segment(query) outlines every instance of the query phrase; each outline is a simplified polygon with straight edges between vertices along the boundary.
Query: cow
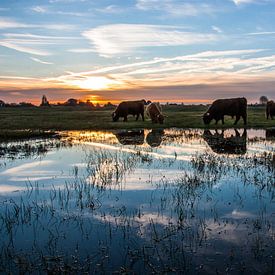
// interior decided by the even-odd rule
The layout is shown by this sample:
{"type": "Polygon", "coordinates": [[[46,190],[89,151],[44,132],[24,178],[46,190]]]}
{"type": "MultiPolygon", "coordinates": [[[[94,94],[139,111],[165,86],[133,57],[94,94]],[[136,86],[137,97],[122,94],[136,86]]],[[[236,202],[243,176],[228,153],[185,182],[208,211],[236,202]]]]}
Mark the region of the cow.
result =
{"type": "Polygon", "coordinates": [[[145,136],[144,134],[144,130],[138,130],[134,131],[123,131],[115,133],[116,137],[120,144],[125,145],[143,145],[145,136]]]}
{"type": "Polygon", "coordinates": [[[204,139],[212,150],[214,152],[218,154],[239,154],[241,155],[246,153],[247,149],[247,133],[246,129],[241,136],[239,132],[237,129],[234,129],[235,133],[230,136],[225,136],[224,131],[223,129],[221,133],[220,133],[216,130],[214,134],[212,134],[210,130],[206,129],[208,130],[204,130],[203,137],[204,139]]]}
{"type": "Polygon", "coordinates": [[[125,119],[122,121],[126,122],[127,120],[127,116],[130,115],[136,116],[136,122],[141,114],[141,116],[143,121],[144,121],[144,106],[146,103],[147,102],[143,99],[144,100],[134,101],[124,101],[120,103],[112,114],[112,118],[114,122],[118,121],[120,117],[123,117],[125,119]]]}
{"type": "Polygon", "coordinates": [[[266,118],[269,119],[269,116],[272,120],[274,115],[275,117],[275,102],[271,100],[272,101],[268,101],[266,105],[266,118]]]}
{"type": "Polygon", "coordinates": [[[216,121],[216,125],[220,119],[221,121],[222,119],[222,124],[224,124],[224,116],[227,115],[231,116],[233,119],[236,115],[236,119],[234,123],[235,126],[242,116],[245,126],[247,123],[247,99],[243,97],[243,98],[220,99],[214,101],[207,111],[203,116],[203,118],[204,124],[208,125],[213,119],[216,121]]]}
{"type": "Polygon", "coordinates": [[[152,102],[147,106],[146,111],[147,116],[151,119],[152,123],[158,123],[163,124],[164,120],[164,115],[162,113],[161,107],[159,103],[152,102]]]}

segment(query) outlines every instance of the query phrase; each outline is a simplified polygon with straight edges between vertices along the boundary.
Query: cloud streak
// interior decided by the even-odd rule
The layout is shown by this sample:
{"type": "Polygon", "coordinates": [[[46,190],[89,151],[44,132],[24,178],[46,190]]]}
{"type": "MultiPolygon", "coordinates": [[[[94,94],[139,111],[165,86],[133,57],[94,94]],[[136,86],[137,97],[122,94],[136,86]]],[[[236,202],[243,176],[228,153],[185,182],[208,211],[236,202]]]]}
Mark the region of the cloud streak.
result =
{"type": "Polygon", "coordinates": [[[168,15],[173,16],[179,17],[190,16],[197,16],[203,14],[212,14],[216,12],[217,10],[218,9],[213,6],[208,4],[202,3],[186,2],[180,1],[182,2],[178,2],[174,0],[164,0],[160,1],[156,0],[137,0],[136,7],[138,9],[144,11],[155,11],[168,14],[168,15]]]}
{"type": "Polygon", "coordinates": [[[40,59],[32,57],[30,59],[38,63],[47,65],[51,65],[54,63],[44,61],[40,59]]]}
{"type": "Polygon", "coordinates": [[[216,34],[199,33],[182,31],[182,29],[174,26],[133,24],[116,24],[112,25],[104,25],[89,30],[82,33],[90,42],[96,51],[103,56],[112,56],[120,54],[127,54],[132,52],[135,50],[151,47],[180,46],[204,43],[210,43],[219,39],[220,37],[216,34]]]}

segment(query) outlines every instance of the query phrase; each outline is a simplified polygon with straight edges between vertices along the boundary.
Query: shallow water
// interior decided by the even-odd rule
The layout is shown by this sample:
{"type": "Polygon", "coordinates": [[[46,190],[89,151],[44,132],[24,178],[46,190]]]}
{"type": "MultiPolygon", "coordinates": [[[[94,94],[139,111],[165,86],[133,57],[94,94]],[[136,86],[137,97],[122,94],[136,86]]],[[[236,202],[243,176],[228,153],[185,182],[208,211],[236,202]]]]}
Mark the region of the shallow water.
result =
{"type": "Polygon", "coordinates": [[[14,271],[33,272],[41,270],[46,272],[131,273],[174,273],[209,274],[270,273],[274,272],[275,179],[275,130],[240,130],[212,131],[170,129],[162,131],[80,132],[64,132],[60,140],[35,140],[0,144],[0,248],[0,272],[14,271]]]}

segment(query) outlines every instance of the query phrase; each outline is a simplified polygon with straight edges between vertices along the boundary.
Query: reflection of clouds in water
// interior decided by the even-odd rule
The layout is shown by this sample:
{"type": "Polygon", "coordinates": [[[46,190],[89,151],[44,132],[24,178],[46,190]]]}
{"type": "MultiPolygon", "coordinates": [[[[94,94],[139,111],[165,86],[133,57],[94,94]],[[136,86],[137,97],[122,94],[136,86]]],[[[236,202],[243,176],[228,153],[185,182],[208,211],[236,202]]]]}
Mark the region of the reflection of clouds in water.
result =
{"type": "Polygon", "coordinates": [[[0,188],[0,193],[10,193],[18,191],[21,191],[25,189],[26,188],[20,187],[22,186],[8,185],[2,185],[1,183],[0,188]]]}
{"type": "Polygon", "coordinates": [[[45,173],[45,171],[32,171],[36,174],[48,174],[51,176],[43,176],[39,177],[39,176],[34,177],[30,176],[26,177],[13,177],[9,178],[10,181],[17,182],[40,181],[42,181],[56,179],[62,180],[63,179],[69,179],[69,177],[65,176],[67,177],[60,176],[56,176],[54,172],[56,171],[49,171],[49,173],[45,173]]]}
{"type": "MultiPolygon", "coordinates": [[[[12,175],[17,173],[21,173],[21,175],[25,173],[27,173],[28,174],[33,172],[32,168],[41,167],[45,167],[53,164],[55,162],[51,160],[43,160],[41,161],[37,161],[20,165],[17,166],[12,168],[7,169],[0,173],[0,174],[5,175],[12,175]]],[[[42,170],[38,172],[45,172],[42,170]]]]}
{"type": "MultiPolygon", "coordinates": [[[[122,152],[131,153],[137,154],[138,153],[146,155],[157,158],[163,159],[167,158],[168,159],[175,159],[175,154],[168,154],[153,152],[142,150],[142,147],[137,147],[134,149],[129,148],[125,147],[120,147],[112,145],[109,145],[101,143],[89,142],[84,142],[84,144],[88,145],[95,148],[100,148],[113,151],[118,151],[122,152]]],[[[190,156],[178,156],[177,159],[180,160],[184,160],[188,161],[192,159],[191,158],[190,156]]]]}
{"type": "Polygon", "coordinates": [[[255,214],[253,214],[247,211],[240,211],[236,209],[235,209],[230,213],[227,214],[223,217],[227,218],[238,219],[251,218],[255,217],[255,214]]]}

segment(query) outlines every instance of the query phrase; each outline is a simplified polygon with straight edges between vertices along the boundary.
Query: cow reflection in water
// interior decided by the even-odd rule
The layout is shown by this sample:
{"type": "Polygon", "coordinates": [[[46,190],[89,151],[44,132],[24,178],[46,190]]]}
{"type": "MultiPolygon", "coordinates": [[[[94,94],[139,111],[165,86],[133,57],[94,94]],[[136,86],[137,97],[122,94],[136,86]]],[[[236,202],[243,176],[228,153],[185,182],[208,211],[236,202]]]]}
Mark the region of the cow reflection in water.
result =
{"type": "Polygon", "coordinates": [[[224,129],[220,134],[217,129],[213,135],[210,130],[204,130],[203,136],[204,140],[208,143],[213,152],[220,154],[245,154],[247,150],[247,133],[245,129],[243,133],[241,136],[237,129],[234,129],[235,133],[230,136],[226,137],[225,137],[224,133],[224,129]]]}
{"type": "Polygon", "coordinates": [[[150,131],[146,137],[146,140],[147,144],[148,144],[152,147],[156,147],[160,146],[163,138],[164,132],[164,130],[152,130],[151,133],[150,131]]]}
{"type": "Polygon", "coordinates": [[[139,130],[135,131],[125,131],[119,132],[115,134],[117,139],[118,139],[119,143],[120,143],[123,145],[143,145],[144,141],[144,130],[139,130]]]}
{"type": "Polygon", "coordinates": [[[266,140],[275,140],[275,128],[269,128],[271,129],[266,129],[266,140]]]}

